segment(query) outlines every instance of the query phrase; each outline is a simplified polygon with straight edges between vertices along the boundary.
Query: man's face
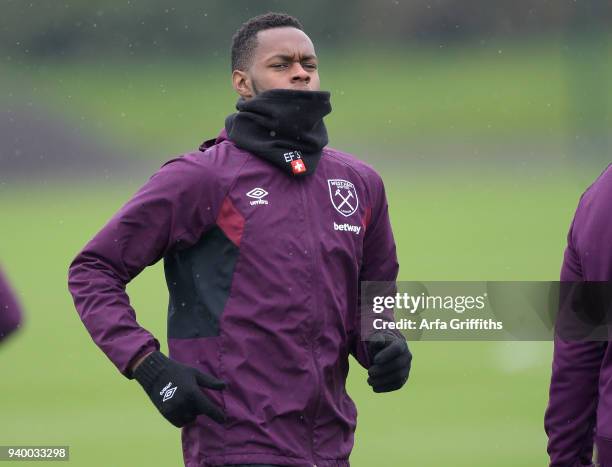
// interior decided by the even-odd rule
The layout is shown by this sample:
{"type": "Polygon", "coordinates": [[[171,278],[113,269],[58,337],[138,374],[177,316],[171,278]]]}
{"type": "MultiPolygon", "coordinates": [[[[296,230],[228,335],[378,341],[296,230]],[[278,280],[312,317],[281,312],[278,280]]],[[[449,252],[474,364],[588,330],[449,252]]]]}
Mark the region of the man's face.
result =
{"type": "Polygon", "coordinates": [[[312,42],[304,32],[292,27],[280,27],[257,32],[257,46],[254,52],[250,68],[245,71],[235,70],[232,76],[234,89],[247,100],[263,91],[273,89],[290,89],[316,91],[320,90],[320,82],[318,72],[318,62],[312,42]]]}

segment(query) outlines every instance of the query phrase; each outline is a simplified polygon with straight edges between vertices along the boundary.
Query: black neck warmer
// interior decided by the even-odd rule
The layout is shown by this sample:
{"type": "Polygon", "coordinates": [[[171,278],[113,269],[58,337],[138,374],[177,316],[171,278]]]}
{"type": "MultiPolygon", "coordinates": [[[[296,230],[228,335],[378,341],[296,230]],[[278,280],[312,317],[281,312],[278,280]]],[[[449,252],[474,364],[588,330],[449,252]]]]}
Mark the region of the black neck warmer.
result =
{"type": "Polygon", "coordinates": [[[310,91],[279,89],[274,89],[263,92],[248,100],[240,98],[235,106],[239,112],[230,115],[226,118],[225,125],[228,137],[237,146],[275,165],[290,175],[299,177],[314,173],[322,153],[322,149],[328,142],[327,132],[322,118],[331,112],[330,93],[325,91],[310,91]]]}

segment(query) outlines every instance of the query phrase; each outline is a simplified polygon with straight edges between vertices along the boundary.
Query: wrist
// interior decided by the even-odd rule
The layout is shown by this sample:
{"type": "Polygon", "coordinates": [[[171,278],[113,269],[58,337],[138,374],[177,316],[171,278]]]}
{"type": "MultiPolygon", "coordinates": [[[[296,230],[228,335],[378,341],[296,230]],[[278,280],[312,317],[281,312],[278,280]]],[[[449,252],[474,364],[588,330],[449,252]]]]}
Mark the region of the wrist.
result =
{"type": "Polygon", "coordinates": [[[167,368],[169,360],[165,355],[158,351],[153,351],[146,356],[134,370],[133,377],[147,390],[154,384],[160,374],[167,368]]]}
{"type": "Polygon", "coordinates": [[[152,353],[154,352],[152,351],[150,351],[141,356],[137,358],[130,368],[131,373],[133,374],[136,369],[145,359],[147,357],[152,353]]]}

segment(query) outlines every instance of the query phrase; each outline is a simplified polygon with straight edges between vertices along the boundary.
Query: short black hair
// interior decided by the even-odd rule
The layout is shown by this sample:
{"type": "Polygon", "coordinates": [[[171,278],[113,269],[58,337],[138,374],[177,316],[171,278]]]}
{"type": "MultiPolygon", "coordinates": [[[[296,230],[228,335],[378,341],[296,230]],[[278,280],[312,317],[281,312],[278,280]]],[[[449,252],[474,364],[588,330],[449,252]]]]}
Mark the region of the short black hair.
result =
{"type": "Polygon", "coordinates": [[[257,45],[257,34],[259,31],[281,27],[292,27],[303,31],[303,26],[297,18],[283,13],[269,12],[264,14],[254,17],[245,22],[236,32],[232,38],[231,57],[231,63],[232,71],[237,69],[241,70],[245,70],[250,67],[253,53],[257,45]]]}

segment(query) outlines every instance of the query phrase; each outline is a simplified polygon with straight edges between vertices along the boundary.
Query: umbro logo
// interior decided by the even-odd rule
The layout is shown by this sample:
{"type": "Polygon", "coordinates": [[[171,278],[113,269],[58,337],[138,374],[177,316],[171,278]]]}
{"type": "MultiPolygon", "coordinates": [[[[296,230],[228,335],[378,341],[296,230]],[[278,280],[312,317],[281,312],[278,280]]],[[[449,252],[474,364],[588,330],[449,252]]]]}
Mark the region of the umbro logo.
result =
{"type": "Polygon", "coordinates": [[[177,386],[171,387],[173,382],[169,382],[160,392],[160,396],[164,396],[163,397],[162,403],[172,398],[175,393],[177,389],[177,386]]]}
{"type": "Polygon", "coordinates": [[[254,200],[250,201],[250,205],[268,205],[268,200],[262,198],[267,197],[268,192],[260,187],[256,187],[246,193],[247,197],[254,198],[254,200]]]}

